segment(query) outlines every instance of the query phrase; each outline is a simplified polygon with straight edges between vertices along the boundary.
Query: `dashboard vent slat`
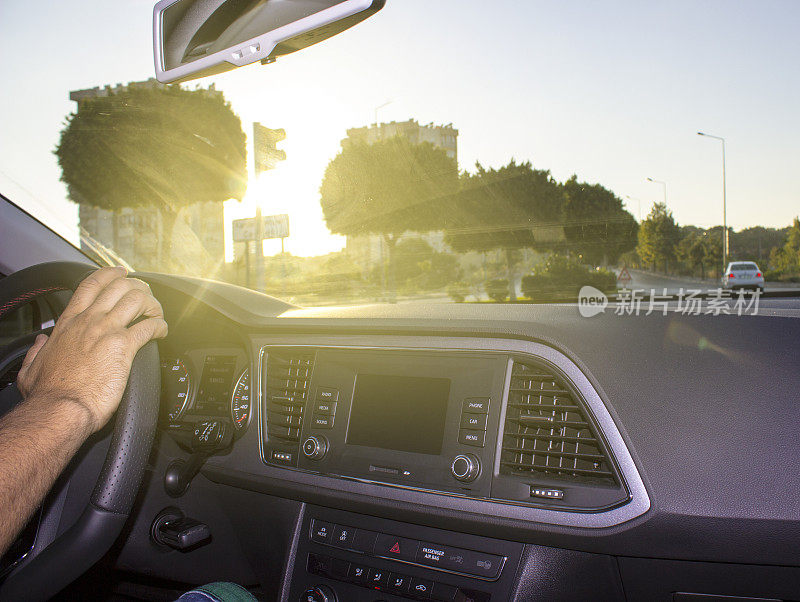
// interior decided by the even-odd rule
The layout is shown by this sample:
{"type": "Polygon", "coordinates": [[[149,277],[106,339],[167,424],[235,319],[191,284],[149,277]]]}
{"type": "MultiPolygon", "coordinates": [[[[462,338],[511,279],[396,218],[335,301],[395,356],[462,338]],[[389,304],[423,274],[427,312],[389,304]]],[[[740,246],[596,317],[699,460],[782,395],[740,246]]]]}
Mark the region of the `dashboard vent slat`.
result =
{"type": "Polygon", "coordinates": [[[581,400],[558,375],[540,365],[515,361],[513,365],[506,414],[500,469],[501,474],[516,476],[560,479],[576,483],[618,484],[613,465],[601,442],[598,431],[581,400]]]}
{"type": "Polygon", "coordinates": [[[314,353],[289,349],[278,349],[270,352],[267,357],[266,368],[266,388],[265,392],[267,416],[267,437],[289,442],[299,442],[300,428],[307,404],[314,363],[314,353]]]}

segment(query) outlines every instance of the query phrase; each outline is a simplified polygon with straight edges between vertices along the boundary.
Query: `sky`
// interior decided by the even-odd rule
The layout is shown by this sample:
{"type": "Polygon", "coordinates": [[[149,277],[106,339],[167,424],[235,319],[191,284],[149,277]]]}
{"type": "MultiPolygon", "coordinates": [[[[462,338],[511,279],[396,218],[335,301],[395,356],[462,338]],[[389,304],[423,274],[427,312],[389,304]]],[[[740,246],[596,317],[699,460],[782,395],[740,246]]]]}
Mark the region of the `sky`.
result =
{"type": "MultiPolygon", "coordinates": [[[[232,219],[251,216],[258,201],[266,214],[289,212],[292,232],[285,249],[297,255],[317,255],[341,249],[345,238],[329,233],[321,216],[318,190],[326,164],[337,154],[347,129],[375,121],[375,108],[388,102],[377,114],[379,121],[416,119],[421,123],[453,124],[459,131],[459,168],[505,165],[509,159],[528,160],[562,180],[576,174],[580,180],[604,184],[624,200],[635,217],[645,216],[654,201],[662,201],[663,186],[646,181],[648,177],[666,182],[667,203],[679,223],[706,227],[722,223],[722,166],[720,142],[697,136],[698,130],[726,137],[728,223],[737,229],[757,225],[784,227],[800,212],[800,76],[800,36],[796,35],[800,3],[794,0],[643,1],[387,0],[386,7],[372,18],[334,38],[266,66],[252,65],[187,85],[216,85],[231,103],[249,137],[254,121],[288,132],[281,146],[289,157],[274,170],[250,181],[244,202],[226,202],[226,230],[232,219]]],[[[153,78],[152,1],[134,0],[44,1],[33,6],[26,0],[4,0],[0,4],[0,82],[0,191],[69,239],[77,240],[77,210],[67,199],[53,151],[67,115],[76,109],[68,91],[153,78]]]]}

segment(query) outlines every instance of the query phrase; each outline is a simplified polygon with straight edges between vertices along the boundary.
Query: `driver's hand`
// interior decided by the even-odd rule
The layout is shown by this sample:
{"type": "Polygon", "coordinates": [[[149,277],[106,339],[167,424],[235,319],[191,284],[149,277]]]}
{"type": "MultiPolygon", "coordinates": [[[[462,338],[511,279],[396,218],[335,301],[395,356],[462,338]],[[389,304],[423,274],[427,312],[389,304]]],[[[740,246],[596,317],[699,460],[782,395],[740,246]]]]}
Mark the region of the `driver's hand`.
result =
{"type": "Polygon", "coordinates": [[[140,280],[126,277],[127,273],[123,267],[99,269],[86,278],[77,288],[69,303],[57,322],[50,337],[39,335],[27,354],[18,376],[17,385],[25,399],[43,404],[67,401],[74,403],[86,413],[92,433],[103,427],[117,408],[126,386],[133,359],[138,350],[152,339],[166,336],[168,329],[161,306],[153,296],[148,285],[140,280]]]}

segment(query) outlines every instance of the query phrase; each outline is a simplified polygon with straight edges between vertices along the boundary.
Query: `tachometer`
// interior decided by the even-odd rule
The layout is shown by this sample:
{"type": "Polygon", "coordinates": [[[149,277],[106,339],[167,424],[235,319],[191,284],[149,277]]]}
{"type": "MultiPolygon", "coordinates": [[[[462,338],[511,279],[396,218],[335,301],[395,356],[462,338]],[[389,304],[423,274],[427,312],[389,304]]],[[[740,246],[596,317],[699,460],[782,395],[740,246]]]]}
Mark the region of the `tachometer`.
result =
{"type": "Polygon", "coordinates": [[[162,358],[161,366],[162,382],[162,406],[170,421],[175,422],[181,418],[189,403],[191,386],[190,375],[182,358],[162,358]]]}
{"type": "Polygon", "coordinates": [[[243,430],[249,423],[251,412],[251,400],[249,380],[249,370],[245,369],[239,377],[233,390],[231,401],[231,414],[233,422],[236,428],[243,430]]]}

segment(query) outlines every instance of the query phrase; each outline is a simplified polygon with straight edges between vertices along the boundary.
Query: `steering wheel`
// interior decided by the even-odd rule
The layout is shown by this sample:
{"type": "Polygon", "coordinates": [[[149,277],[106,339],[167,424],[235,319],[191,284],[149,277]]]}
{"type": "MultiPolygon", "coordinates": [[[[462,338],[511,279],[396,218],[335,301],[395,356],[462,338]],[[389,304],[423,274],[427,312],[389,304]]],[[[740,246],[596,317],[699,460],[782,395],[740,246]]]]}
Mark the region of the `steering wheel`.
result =
{"type": "MultiPolygon", "coordinates": [[[[157,346],[152,340],[140,350],[134,359],[127,386],[117,411],[110,443],[104,463],[95,483],[89,500],[76,522],[41,550],[38,544],[14,569],[0,586],[0,600],[44,600],[54,595],[96,563],[110,548],[119,535],[130,513],[142,479],[156,429],[160,392],[160,364],[157,346]]],[[[71,262],[51,262],[32,266],[12,274],[0,281],[0,317],[40,295],[61,290],[74,290],[80,282],[95,270],[90,265],[71,262]]],[[[23,357],[35,337],[29,334],[0,349],[0,377],[23,357]]]]}

